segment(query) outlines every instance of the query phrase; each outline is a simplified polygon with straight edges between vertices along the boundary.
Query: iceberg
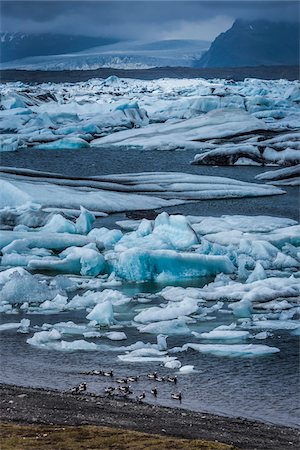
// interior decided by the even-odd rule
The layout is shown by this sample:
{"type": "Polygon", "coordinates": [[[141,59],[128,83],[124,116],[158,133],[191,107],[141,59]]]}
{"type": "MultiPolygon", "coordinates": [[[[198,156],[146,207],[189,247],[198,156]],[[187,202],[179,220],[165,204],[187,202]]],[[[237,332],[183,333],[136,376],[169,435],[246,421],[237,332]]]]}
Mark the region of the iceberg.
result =
{"type": "Polygon", "coordinates": [[[62,138],[52,142],[40,144],[34,146],[34,149],[39,150],[70,150],[72,149],[77,150],[75,149],[89,148],[89,143],[85,141],[85,140],[78,137],[70,137],[66,138],[62,138]]]}
{"type": "Polygon", "coordinates": [[[188,335],[191,333],[190,330],[186,324],[186,320],[182,318],[176,319],[163,321],[159,321],[151,323],[144,325],[140,325],[137,327],[140,333],[158,334],[175,335],[188,335]]]}
{"type": "Polygon", "coordinates": [[[183,350],[187,350],[190,348],[196,351],[203,353],[208,353],[217,356],[242,357],[249,357],[264,356],[271,355],[280,351],[277,347],[271,347],[266,345],[256,344],[199,344],[195,344],[189,343],[183,345],[183,350]]]}
{"type": "Polygon", "coordinates": [[[162,250],[144,251],[137,248],[132,248],[121,253],[117,261],[113,263],[114,272],[121,278],[130,281],[138,281],[157,280],[162,281],[197,277],[209,275],[215,275],[220,272],[227,273],[231,273],[235,271],[234,267],[230,261],[226,256],[214,256],[183,252],[179,253],[171,250],[162,250]]]}
{"type": "Polygon", "coordinates": [[[55,289],[51,289],[41,281],[35,276],[27,272],[21,274],[15,270],[11,275],[9,280],[6,282],[2,288],[1,295],[1,303],[9,303],[15,305],[20,305],[25,302],[32,303],[42,303],[47,300],[51,300],[57,295],[57,291],[55,289]]]}
{"type": "Polygon", "coordinates": [[[107,326],[111,325],[115,323],[114,317],[113,306],[111,301],[107,300],[97,304],[87,316],[87,319],[98,325],[103,326],[107,326]]]}
{"type": "Polygon", "coordinates": [[[28,265],[29,268],[34,269],[54,271],[58,272],[78,274],[92,276],[96,276],[104,272],[105,266],[105,261],[103,256],[99,253],[94,244],[88,244],[87,246],[81,247],[70,247],[59,254],[59,257],[47,257],[40,259],[31,259],[28,265]]]}
{"type": "Polygon", "coordinates": [[[145,324],[151,322],[155,322],[168,321],[179,318],[183,316],[188,316],[194,313],[198,310],[198,304],[197,300],[188,299],[184,299],[180,302],[173,303],[171,302],[164,307],[151,307],[141,312],[134,317],[134,321],[145,324]]]}

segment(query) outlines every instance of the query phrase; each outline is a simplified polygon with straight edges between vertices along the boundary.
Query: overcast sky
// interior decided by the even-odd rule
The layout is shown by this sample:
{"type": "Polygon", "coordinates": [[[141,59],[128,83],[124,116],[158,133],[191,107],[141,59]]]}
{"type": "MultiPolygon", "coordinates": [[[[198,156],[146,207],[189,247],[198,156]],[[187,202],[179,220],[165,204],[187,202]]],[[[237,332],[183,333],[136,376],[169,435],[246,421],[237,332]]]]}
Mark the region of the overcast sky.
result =
{"type": "Polygon", "coordinates": [[[242,0],[232,1],[197,1],[179,1],[171,0],[161,1],[157,0],[147,1],[140,0],[136,1],[103,1],[99,0],[89,1],[80,0],[76,1],[43,0],[29,1],[19,1],[10,0],[1,2],[1,31],[38,33],[45,32],[54,32],[68,34],[78,34],[92,36],[103,36],[126,40],[194,39],[213,40],[219,33],[228,29],[236,18],[250,19],[291,20],[299,20],[299,1],[263,1],[259,0],[249,1],[242,0]]]}

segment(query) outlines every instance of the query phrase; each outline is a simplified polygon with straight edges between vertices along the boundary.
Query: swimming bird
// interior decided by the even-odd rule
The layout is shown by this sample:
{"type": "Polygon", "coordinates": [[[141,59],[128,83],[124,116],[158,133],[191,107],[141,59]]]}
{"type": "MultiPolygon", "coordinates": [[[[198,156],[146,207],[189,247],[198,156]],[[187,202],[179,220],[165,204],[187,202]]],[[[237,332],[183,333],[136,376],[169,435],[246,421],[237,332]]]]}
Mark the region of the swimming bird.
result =
{"type": "Polygon", "coordinates": [[[133,392],[131,391],[130,390],[130,386],[120,386],[119,388],[120,392],[121,392],[125,394],[125,393],[130,394],[133,392]]]}
{"type": "Polygon", "coordinates": [[[73,394],[78,394],[79,392],[79,386],[76,386],[72,388],[71,387],[70,392],[73,394]]]}
{"type": "Polygon", "coordinates": [[[155,387],[151,389],[151,393],[156,397],[157,397],[157,394],[158,392],[156,387],[155,387]]]}
{"type": "Polygon", "coordinates": [[[128,381],[133,382],[137,382],[139,378],[139,376],[131,376],[127,378],[128,381]]]}
{"type": "Polygon", "coordinates": [[[127,384],[127,378],[120,378],[116,379],[116,382],[120,384],[127,384]]]}
{"type": "Polygon", "coordinates": [[[169,376],[167,377],[167,381],[172,383],[177,384],[177,377],[176,375],[174,376],[169,376]]]}
{"type": "Polygon", "coordinates": [[[161,382],[165,381],[165,378],[158,375],[155,376],[155,381],[161,382]]]}
{"type": "Polygon", "coordinates": [[[115,390],[115,387],[110,386],[105,388],[105,393],[110,394],[108,395],[112,395],[115,390]]]}
{"type": "Polygon", "coordinates": [[[104,376],[109,377],[113,377],[113,370],[109,370],[111,371],[104,371],[103,374],[104,376]]]}
{"type": "Polygon", "coordinates": [[[81,392],[86,391],[87,387],[87,386],[86,382],[82,382],[84,383],[80,383],[78,387],[78,392],[81,392]]]}
{"type": "Polygon", "coordinates": [[[146,376],[150,379],[155,379],[157,376],[157,372],[152,372],[154,373],[150,373],[146,376]]]}
{"type": "Polygon", "coordinates": [[[181,401],[182,400],[182,396],[181,393],[172,393],[171,396],[171,398],[177,400],[181,401]]]}
{"type": "Polygon", "coordinates": [[[94,370],[90,373],[93,375],[102,375],[103,373],[103,371],[99,370],[94,370]]]}
{"type": "Polygon", "coordinates": [[[146,396],[144,392],[143,393],[136,397],[136,399],[138,402],[142,402],[143,398],[144,400],[146,396]]]}

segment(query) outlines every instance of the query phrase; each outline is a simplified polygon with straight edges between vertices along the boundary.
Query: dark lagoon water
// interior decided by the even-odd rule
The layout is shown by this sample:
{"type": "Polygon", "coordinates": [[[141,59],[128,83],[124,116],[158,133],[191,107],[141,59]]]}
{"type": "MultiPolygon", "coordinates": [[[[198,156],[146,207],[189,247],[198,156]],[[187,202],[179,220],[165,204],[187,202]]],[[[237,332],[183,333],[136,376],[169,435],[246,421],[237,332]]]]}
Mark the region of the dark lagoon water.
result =
{"type": "MultiPolygon", "coordinates": [[[[145,390],[149,402],[233,416],[239,416],[292,426],[299,426],[299,340],[286,331],[277,331],[272,338],[255,342],[278,347],[280,352],[266,357],[248,358],[219,357],[202,354],[192,350],[177,355],[182,364],[194,364],[195,372],[188,374],[179,374],[176,389],[169,383],[159,383],[157,401],[148,394],[153,383],[147,379],[146,373],[155,369],[163,375],[174,371],[149,363],[123,363],[116,356],[125,353],[104,350],[64,352],[39,349],[25,343],[30,335],[17,333],[13,330],[1,333],[0,355],[2,368],[0,375],[1,382],[30,386],[66,389],[84,380],[88,382],[89,390],[102,394],[110,380],[104,377],[87,376],[80,373],[91,370],[113,368],[118,376],[137,374],[141,375],[140,381],[134,385],[134,391],[138,394],[145,390]],[[175,390],[181,390],[183,397],[181,405],[171,399],[169,394],[175,390]]],[[[187,151],[171,152],[146,152],[124,149],[89,149],[77,151],[45,151],[27,150],[2,154],[1,162],[2,166],[13,166],[61,173],[67,175],[97,175],[127,172],[160,171],[172,171],[215,176],[223,176],[253,182],[255,175],[269,169],[258,167],[229,167],[195,166],[189,165],[195,153],[187,151]]],[[[268,215],[299,219],[299,189],[294,187],[284,188],[287,194],[283,195],[243,199],[207,200],[169,208],[167,212],[207,216],[219,216],[223,214],[268,215]]],[[[86,311],[45,315],[26,315],[31,321],[31,326],[72,320],[76,323],[86,323],[86,311]]],[[[156,343],[156,336],[147,334],[140,335],[135,328],[126,328],[127,341],[116,342],[100,339],[101,343],[114,347],[133,343],[139,340],[156,343]]],[[[213,321],[198,322],[194,331],[202,332],[232,321],[232,316],[219,311],[213,321]]],[[[145,284],[135,285],[131,284],[119,288],[129,295],[134,295],[140,292],[158,292],[163,286],[145,284]]],[[[98,220],[97,226],[115,227],[115,221],[126,218],[126,214],[117,214],[98,220]]],[[[187,342],[197,342],[193,337],[168,337],[168,347],[180,346],[187,342]]],[[[1,323],[21,321],[22,315],[1,315],[1,323]]],[[[197,280],[196,285],[202,285],[209,280],[197,280]]],[[[119,313],[126,315],[126,308],[119,313]]]]}

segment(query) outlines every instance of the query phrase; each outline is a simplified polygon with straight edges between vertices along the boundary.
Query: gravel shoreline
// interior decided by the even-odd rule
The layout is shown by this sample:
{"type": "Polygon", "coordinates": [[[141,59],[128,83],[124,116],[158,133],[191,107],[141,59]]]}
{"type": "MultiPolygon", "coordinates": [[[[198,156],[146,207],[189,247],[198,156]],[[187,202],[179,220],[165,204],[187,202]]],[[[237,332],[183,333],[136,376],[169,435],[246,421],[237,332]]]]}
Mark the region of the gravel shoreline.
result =
{"type": "Polygon", "coordinates": [[[298,449],[300,442],[300,431],[292,428],[270,425],[265,423],[238,418],[232,418],[171,408],[160,407],[132,401],[125,401],[84,394],[75,396],[70,393],[57,391],[24,387],[2,384],[0,388],[1,394],[1,418],[2,422],[23,423],[36,423],[51,425],[81,425],[85,424],[117,427],[125,429],[192,439],[202,439],[221,442],[233,445],[241,449],[254,450],[277,450],[298,449]]]}

